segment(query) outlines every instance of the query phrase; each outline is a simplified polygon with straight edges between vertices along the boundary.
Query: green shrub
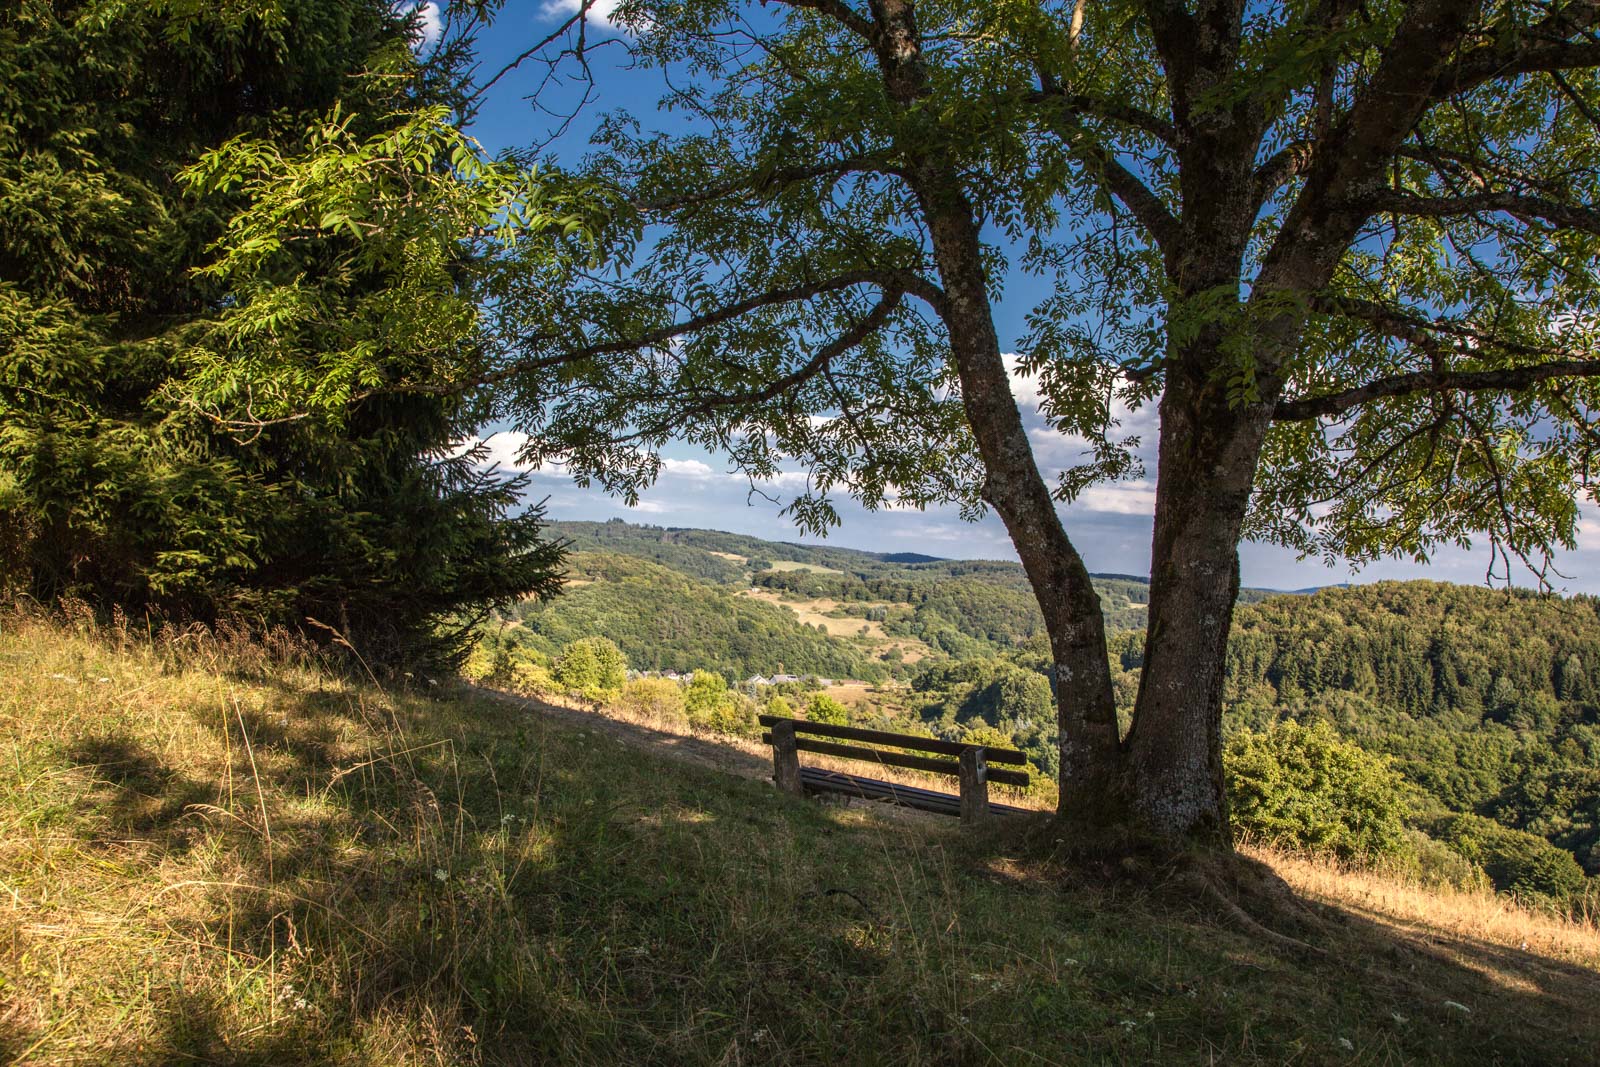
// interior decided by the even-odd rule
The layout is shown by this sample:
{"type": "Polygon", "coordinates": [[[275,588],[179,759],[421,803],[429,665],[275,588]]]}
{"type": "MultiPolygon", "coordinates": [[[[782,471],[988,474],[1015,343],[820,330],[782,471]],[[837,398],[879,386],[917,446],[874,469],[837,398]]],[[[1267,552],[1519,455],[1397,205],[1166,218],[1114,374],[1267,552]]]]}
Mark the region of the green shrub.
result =
{"type": "Polygon", "coordinates": [[[1244,731],[1233,736],[1225,746],[1224,767],[1235,830],[1284,846],[1335,853],[1342,857],[1404,855],[1408,846],[1403,818],[1406,805],[1403,783],[1383,759],[1341,739],[1324,721],[1306,726],[1286,720],[1262,732],[1244,731]]]}
{"type": "Polygon", "coordinates": [[[704,715],[700,723],[701,728],[716,732],[743,737],[752,737],[759,734],[760,729],[756,714],[755,702],[741,694],[729,692],[704,715]]]}
{"type": "Polygon", "coordinates": [[[681,724],[687,721],[683,688],[675,681],[663,678],[639,678],[628,682],[623,688],[619,703],[624,710],[642,717],[674,724],[681,724]]]}
{"type": "Polygon", "coordinates": [[[962,735],[960,739],[963,744],[978,745],[994,748],[1010,749],[1015,747],[1013,738],[998,728],[981,724],[976,726],[968,727],[962,735]]]}
{"type": "Polygon", "coordinates": [[[1525,897],[1540,898],[1564,903],[1574,901],[1583,896],[1587,882],[1582,869],[1571,854],[1530,833],[1506,827],[1492,820],[1471,814],[1456,814],[1436,821],[1429,829],[1430,833],[1468,860],[1482,868],[1497,890],[1525,897]]]}
{"type": "Polygon", "coordinates": [[[822,692],[818,692],[811,695],[805,707],[805,717],[808,721],[842,726],[849,724],[849,711],[842,703],[822,692]]]}
{"type": "Polygon", "coordinates": [[[581,695],[586,699],[603,702],[615,699],[626,681],[627,662],[623,654],[614,642],[605,637],[587,637],[572,642],[565,647],[552,672],[554,679],[567,690],[581,695]]]}
{"type": "Polygon", "coordinates": [[[1426,886],[1448,886],[1465,890],[1484,890],[1492,888],[1492,883],[1482,869],[1450,846],[1419,830],[1409,828],[1406,832],[1409,852],[1400,870],[1417,877],[1426,886]]]}
{"type": "Polygon", "coordinates": [[[724,706],[732,700],[723,675],[712,671],[696,670],[692,676],[684,692],[685,706],[690,723],[698,728],[713,729],[712,722],[722,716],[724,706]]]}

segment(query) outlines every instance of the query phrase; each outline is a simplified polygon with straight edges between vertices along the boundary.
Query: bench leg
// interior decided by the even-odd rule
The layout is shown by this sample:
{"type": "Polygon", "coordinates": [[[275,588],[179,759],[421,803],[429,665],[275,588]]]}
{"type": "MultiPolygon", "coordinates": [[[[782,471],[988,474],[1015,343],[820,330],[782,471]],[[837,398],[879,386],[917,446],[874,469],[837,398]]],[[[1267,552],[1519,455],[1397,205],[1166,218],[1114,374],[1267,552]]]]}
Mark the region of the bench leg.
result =
{"type": "Polygon", "coordinates": [[[961,821],[964,826],[974,826],[987,821],[990,815],[985,754],[983,748],[965,748],[959,756],[959,772],[961,821]]]}
{"type": "Polygon", "coordinates": [[[805,795],[801,779],[794,725],[793,721],[779,721],[771,728],[774,771],[774,782],[779,790],[799,796],[805,795]]]}

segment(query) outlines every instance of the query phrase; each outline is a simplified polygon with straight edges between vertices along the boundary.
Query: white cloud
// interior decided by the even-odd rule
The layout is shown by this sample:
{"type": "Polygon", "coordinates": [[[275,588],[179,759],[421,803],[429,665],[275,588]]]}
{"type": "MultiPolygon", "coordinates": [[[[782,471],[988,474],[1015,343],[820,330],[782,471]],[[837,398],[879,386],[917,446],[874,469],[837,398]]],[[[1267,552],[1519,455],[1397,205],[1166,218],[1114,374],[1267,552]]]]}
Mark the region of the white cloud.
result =
{"type": "Polygon", "coordinates": [[[1002,357],[1011,386],[1011,390],[1023,413],[1025,420],[1038,410],[1041,399],[1037,375],[1023,373],[1019,368],[1021,357],[1016,353],[1003,353],[1002,357]]]}
{"type": "Polygon", "coordinates": [[[1075,505],[1089,511],[1144,516],[1153,515],[1155,509],[1156,491],[1154,484],[1145,480],[1136,480],[1128,482],[1094,485],[1084,489],[1074,501],[1075,505]]]}
{"type": "MultiPolygon", "coordinates": [[[[613,18],[622,0],[587,0],[587,22],[624,33],[625,28],[616,23],[613,18]]],[[[584,8],[586,0],[547,0],[542,9],[542,13],[548,17],[570,18],[584,8]]]]}
{"type": "Polygon", "coordinates": [[[413,41],[413,48],[419,52],[428,51],[437,45],[444,32],[443,14],[439,4],[430,0],[425,0],[421,3],[410,5],[396,5],[396,9],[403,12],[415,11],[420,16],[420,23],[413,41]]]}
{"type": "Polygon", "coordinates": [[[662,459],[662,469],[667,474],[687,477],[699,480],[711,477],[714,472],[712,467],[700,460],[681,460],[666,458],[662,459]]]}
{"type": "Polygon", "coordinates": [[[480,464],[485,467],[493,465],[505,470],[511,470],[551,478],[566,479],[570,474],[565,462],[549,460],[539,464],[532,464],[522,459],[522,453],[529,440],[528,435],[515,431],[498,431],[487,438],[469,437],[453,446],[447,454],[452,457],[459,456],[480,444],[486,445],[486,452],[480,464]]]}

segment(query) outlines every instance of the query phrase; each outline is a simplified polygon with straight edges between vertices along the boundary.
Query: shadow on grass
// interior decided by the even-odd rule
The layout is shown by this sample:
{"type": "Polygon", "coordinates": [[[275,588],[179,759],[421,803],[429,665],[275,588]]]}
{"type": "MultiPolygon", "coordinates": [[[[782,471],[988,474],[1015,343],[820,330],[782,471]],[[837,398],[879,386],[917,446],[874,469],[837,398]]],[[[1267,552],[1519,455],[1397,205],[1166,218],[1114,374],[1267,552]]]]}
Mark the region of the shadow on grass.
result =
{"type": "MultiPolygon", "coordinates": [[[[1356,910],[1316,905],[1323,956],[1295,957],[1157,893],[1057,880],[1001,882],[950,827],[821,808],[712,771],[761,777],[762,759],[643,726],[481,700],[381,699],[355,692],[281,688],[273,711],[193,712],[224,758],[172,767],[135,735],[86,736],[69,752],[101,785],[85,799],[112,837],[143,839],[157,852],[184,853],[203,835],[228,858],[225,868],[162,918],[197,961],[150,984],[153,1028],[102,1054],[115,1063],[389,1063],[425,1059],[455,1063],[1058,1062],[1589,1063],[1600,1038],[1600,974],[1505,946],[1388,925],[1356,910]],[[227,818],[201,817],[219,805],[225,776],[235,795],[227,818]]],[[[0,1051],[14,1057],[42,1035],[0,1023],[0,1051]]]]}

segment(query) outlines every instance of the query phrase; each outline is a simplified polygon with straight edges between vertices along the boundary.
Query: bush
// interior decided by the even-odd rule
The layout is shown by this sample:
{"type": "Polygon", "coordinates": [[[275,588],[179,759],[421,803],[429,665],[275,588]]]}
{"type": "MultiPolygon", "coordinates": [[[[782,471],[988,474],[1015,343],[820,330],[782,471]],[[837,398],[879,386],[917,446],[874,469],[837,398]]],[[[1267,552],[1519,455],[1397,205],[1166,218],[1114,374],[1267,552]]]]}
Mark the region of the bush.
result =
{"type": "Polygon", "coordinates": [[[842,726],[848,724],[849,718],[848,710],[842,703],[822,692],[812,694],[806,705],[805,717],[808,721],[842,726]]]}
{"type": "Polygon", "coordinates": [[[1571,854],[1530,833],[1509,828],[1477,815],[1459,814],[1440,819],[1429,828],[1430,833],[1471,862],[1482,868],[1497,890],[1525,897],[1539,898],[1564,903],[1576,901],[1583,896],[1587,882],[1583,870],[1571,854]]]}
{"type": "Polygon", "coordinates": [[[732,697],[728,690],[726,680],[716,672],[697,670],[692,676],[684,694],[686,712],[691,724],[697,728],[712,729],[712,721],[721,718],[724,706],[730,702],[732,697]]]}
{"type": "Polygon", "coordinates": [[[1231,737],[1224,751],[1224,768],[1235,830],[1287,847],[1333,852],[1343,858],[1405,855],[1408,847],[1404,823],[1406,804],[1403,782],[1385,760],[1339,738],[1330,725],[1320,721],[1308,726],[1286,720],[1262,732],[1245,731],[1231,737]]]}
{"type": "Polygon", "coordinates": [[[699,724],[703,729],[743,737],[752,737],[758,735],[760,730],[754,701],[740,694],[731,692],[726,694],[726,698],[713,706],[699,724]]]}
{"type": "Polygon", "coordinates": [[[1405,872],[1415,876],[1425,886],[1448,886],[1464,890],[1486,890],[1492,888],[1492,883],[1482,869],[1445,843],[1419,830],[1412,829],[1407,831],[1410,853],[1402,867],[1405,872]]]}
{"type": "Polygon", "coordinates": [[[568,644],[556,662],[552,673],[556,681],[569,691],[579,693],[586,699],[603,702],[615,699],[626,681],[627,662],[623,654],[614,642],[605,637],[586,637],[568,644]]]}
{"type": "Polygon", "coordinates": [[[683,688],[675,681],[663,678],[639,678],[629,682],[623,687],[619,703],[624,710],[642,717],[675,724],[684,724],[687,720],[683,688]]]}

